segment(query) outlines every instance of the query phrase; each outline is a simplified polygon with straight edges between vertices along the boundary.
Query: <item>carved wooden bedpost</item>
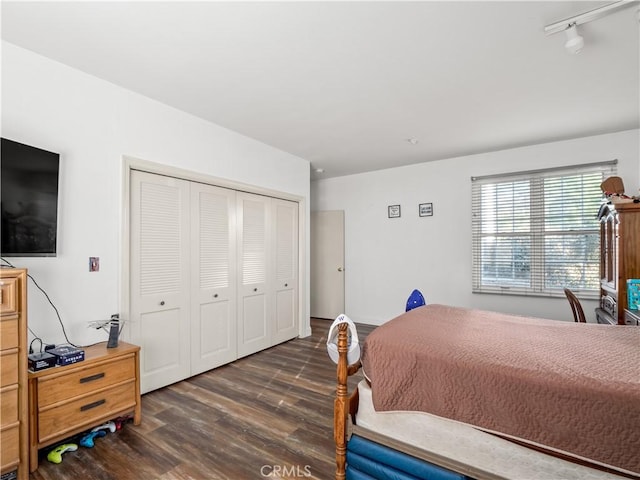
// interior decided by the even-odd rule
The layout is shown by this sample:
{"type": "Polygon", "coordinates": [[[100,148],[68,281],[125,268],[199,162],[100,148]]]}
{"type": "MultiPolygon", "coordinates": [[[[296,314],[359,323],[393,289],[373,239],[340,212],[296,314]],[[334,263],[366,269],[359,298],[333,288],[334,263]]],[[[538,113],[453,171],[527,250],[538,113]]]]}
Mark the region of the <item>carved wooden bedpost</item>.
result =
{"type": "Polygon", "coordinates": [[[348,375],[348,362],[347,358],[348,344],[348,339],[347,335],[348,327],[348,323],[343,323],[338,326],[337,348],[339,356],[337,367],[337,378],[336,397],[334,403],[334,438],[336,446],[336,480],[345,480],[346,456],[346,430],[348,410],[348,389],[347,385],[348,375]]]}

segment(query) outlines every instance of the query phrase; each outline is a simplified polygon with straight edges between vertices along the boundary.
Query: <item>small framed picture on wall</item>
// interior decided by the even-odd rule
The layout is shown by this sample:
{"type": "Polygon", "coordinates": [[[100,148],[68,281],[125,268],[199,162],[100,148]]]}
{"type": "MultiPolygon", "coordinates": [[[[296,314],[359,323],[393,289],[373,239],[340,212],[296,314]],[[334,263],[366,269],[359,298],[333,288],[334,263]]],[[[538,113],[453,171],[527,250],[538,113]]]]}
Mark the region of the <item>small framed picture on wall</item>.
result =
{"type": "Polygon", "coordinates": [[[432,203],[421,203],[423,204],[419,204],[419,216],[421,217],[432,216],[433,214],[433,207],[432,203]]]}
{"type": "Polygon", "coordinates": [[[388,217],[391,218],[397,218],[401,217],[401,209],[400,205],[392,205],[388,206],[388,217]]]}

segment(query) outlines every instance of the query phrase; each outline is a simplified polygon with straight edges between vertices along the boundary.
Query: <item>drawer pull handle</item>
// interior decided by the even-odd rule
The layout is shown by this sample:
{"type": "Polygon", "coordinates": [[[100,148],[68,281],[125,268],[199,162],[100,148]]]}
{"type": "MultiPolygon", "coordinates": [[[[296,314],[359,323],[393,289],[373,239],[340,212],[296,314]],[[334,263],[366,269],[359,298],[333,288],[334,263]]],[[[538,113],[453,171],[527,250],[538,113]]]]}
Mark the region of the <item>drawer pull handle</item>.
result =
{"type": "Polygon", "coordinates": [[[105,375],[105,373],[103,372],[97,374],[86,377],[80,379],[80,383],[86,383],[103,378],[105,375]]]}
{"type": "Polygon", "coordinates": [[[101,399],[101,400],[96,401],[83,406],[80,409],[80,411],[84,411],[83,412],[94,408],[106,403],[106,400],[105,399],[101,399]]]}

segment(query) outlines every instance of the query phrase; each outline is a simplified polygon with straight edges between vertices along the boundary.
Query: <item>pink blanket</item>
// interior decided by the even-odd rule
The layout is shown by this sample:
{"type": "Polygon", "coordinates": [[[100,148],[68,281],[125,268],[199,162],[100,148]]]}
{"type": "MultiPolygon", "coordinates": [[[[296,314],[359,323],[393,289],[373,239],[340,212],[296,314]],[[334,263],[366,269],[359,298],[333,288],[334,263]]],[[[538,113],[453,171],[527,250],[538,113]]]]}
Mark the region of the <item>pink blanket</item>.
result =
{"type": "Polygon", "coordinates": [[[588,324],[539,319],[437,305],[429,305],[408,312],[375,329],[367,338],[363,346],[362,361],[365,374],[371,381],[374,407],[379,411],[399,410],[422,411],[463,422],[482,428],[640,474],[640,327],[588,324]]]}

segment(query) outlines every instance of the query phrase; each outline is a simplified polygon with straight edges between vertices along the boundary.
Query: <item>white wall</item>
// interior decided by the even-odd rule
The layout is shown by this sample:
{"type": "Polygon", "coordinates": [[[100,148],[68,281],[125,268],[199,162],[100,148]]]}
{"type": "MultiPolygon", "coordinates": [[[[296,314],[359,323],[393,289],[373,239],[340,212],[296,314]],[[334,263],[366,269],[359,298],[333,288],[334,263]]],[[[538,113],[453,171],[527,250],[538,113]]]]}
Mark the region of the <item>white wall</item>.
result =
{"type": "MultiPolygon", "coordinates": [[[[509,172],[618,159],[618,174],[623,178],[627,192],[637,194],[640,183],[640,130],[624,132],[455,158],[409,166],[312,182],[312,210],[345,210],[345,311],[354,321],[378,325],[403,312],[407,298],[415,287],[425,295],[427,303],[439,303],[556,319],[573,320],[567,299],[471,294],[471,190],[470,177],[509,172]],[[418,217],[418,203],[433,202],[433,217],[418,217]],[[402,218],[387,219],[387,205],[401,204],[402,218]]],[[[595,321],[596,301],[584,301],[583,306],[589,321],[595,321]]]]}
{"type": "MultiPolygon", "coordinates": [[[[309,218],[309,162],[71,68],[8,43],[2,41],[2,136],[61,154],[58,256],[54,258],[8,258],[14,265],[28,268],[29,272],[46,291],[59,310],[71,341],[80,345],[108,339],[106,333],[87,328],[87,321],[104,319],[122,309],[120,294],[121,263],[123,156],[128,156],[298,196],[304,199],[306,207],[305,219],[309,218]],[[88,273],[89,256],[100,256],[100,272],[88,273]]],[[[47,342],[58,343],[64,339],[55,313],[40,293],[29,284],[29,327],[47,342]]],[[[307,220],[305,243],[307,247],[305,284],[307,295],[303,331],[310,333],[308,307],[309,229],[307,220]]]]}

